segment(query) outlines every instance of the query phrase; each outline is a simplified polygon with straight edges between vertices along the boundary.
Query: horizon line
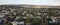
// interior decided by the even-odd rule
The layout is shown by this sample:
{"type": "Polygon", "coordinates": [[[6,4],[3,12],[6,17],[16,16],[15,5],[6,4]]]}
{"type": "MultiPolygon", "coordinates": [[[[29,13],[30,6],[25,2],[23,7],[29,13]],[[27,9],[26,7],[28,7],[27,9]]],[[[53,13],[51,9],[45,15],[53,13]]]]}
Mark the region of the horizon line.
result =
{"type": "Polygon", "coordinates": [[[51,5],[53,4],[49,5],[43,5],[39,4],[41,5],[35,4],[0,4],[1,5],[32,5],[43,6],[60,6],[60,5],[51,5]]]}

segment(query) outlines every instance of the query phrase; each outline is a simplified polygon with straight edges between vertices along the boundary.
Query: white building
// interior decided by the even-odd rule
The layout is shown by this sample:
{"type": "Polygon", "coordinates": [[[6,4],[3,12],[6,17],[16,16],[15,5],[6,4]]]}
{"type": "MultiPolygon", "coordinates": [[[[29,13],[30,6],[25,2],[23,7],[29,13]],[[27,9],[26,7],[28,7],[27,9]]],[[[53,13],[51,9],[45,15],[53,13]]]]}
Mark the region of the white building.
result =
{"type": "Polygon", "coordinates": [[[24,25],[24,21],[19,22],[15,21],[13,21],[12,24],[15,25],[24,25]]]}

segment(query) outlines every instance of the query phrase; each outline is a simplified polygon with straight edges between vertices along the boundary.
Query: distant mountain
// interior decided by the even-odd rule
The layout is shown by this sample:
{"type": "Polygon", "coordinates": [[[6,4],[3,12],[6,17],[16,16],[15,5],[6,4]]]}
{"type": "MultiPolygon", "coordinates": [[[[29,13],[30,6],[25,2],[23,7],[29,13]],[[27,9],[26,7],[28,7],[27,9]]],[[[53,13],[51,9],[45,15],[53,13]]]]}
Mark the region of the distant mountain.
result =
{"type": "Polygon", "coordinates": [[[60,8],[60,6],[54,6],[42,5],[31,5],[25,4],[21,4],[13,5],[15,4],[11,5],[12,4],[8,5],[0,5],[0,7],[21,7],[32,8],[60,8]]]}

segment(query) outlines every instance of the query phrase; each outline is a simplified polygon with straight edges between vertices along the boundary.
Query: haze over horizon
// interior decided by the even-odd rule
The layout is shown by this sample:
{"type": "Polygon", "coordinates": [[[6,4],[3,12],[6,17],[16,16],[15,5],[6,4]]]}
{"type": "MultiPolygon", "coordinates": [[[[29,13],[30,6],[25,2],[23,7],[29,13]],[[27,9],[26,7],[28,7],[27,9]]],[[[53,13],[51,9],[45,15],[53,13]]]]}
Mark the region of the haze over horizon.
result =
{"type": "Polygon", "coordinates": [[[59,4],[60,0],[0,0],[0,5],[9,4],[24,4],[35,5],[44,5],[55,6],[60,6],[60,2],[59,4]]]}

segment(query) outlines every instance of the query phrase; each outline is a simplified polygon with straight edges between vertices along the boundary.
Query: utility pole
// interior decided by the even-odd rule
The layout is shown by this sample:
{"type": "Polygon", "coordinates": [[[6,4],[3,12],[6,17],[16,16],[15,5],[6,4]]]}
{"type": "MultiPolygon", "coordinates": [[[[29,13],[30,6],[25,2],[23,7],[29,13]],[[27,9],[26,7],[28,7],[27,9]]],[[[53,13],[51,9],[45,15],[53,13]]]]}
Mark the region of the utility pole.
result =
{"type": "Polygon", "coordinates": [[[43,7],[43,11],[44,10],[42,17],[42,25],[47,25],[48,23],[46,19],[46,15],[44,15],[45,11],[43,7]]]}

